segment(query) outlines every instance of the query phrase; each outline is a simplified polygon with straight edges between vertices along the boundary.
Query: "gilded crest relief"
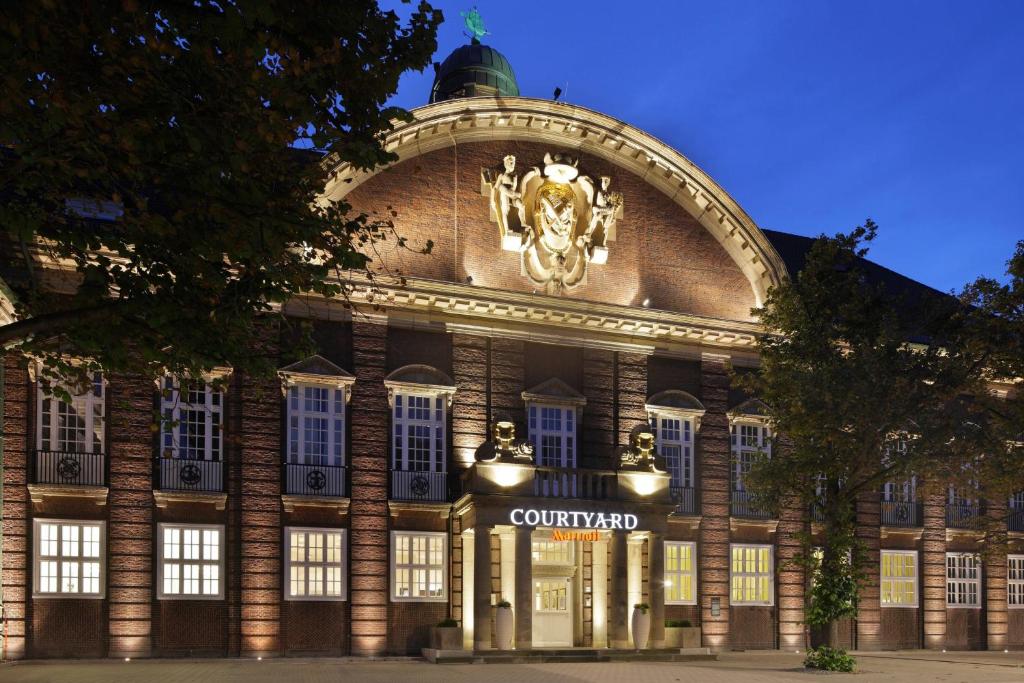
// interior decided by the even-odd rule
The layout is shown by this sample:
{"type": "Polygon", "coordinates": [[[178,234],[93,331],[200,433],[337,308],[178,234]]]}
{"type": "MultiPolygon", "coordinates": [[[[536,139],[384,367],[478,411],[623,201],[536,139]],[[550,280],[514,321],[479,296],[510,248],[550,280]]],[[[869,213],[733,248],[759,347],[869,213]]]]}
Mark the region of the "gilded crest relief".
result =
{"type": "Polygon", "coordinates": [[[580,171],[578,159],[566,153],[545,154],[542,166],[533,166],[520,176],[515,156],[506,155],[500,167],[483,169],[481,192],[490,198],[491,218],[499,227],[503,249],[520,253],[522,274],[549,294],[558,294],[585,284],[589,264],[603,264],[607,261],[608,242],[614,240],[616,224],[622,213],[622,195],[610,190],[611,179],[604,175],[596,180],[580,171]]]}

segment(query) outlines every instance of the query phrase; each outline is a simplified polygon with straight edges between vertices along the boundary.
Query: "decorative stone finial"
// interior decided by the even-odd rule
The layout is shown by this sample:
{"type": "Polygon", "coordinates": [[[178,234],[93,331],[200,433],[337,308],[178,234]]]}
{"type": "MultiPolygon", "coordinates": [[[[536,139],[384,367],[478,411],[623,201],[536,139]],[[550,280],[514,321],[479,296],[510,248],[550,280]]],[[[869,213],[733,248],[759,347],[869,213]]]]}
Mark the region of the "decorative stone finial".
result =
{"type": "Polygon", "coordinates": [[[621,452],[620,459],[620,469],[640,471],[662,472],[666,471],[655,451],[655,436],[648,425],[640,425],[632,430],[630,437],[630,445],[621,452]]]}

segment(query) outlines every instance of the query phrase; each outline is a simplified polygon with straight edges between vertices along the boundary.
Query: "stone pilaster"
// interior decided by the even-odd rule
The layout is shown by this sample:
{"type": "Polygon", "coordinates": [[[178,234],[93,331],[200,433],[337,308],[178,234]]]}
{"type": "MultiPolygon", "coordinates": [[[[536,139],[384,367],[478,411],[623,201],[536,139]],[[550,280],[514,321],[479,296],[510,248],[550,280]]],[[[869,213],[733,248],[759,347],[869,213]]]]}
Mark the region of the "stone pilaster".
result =
{"type": "Polygon", "coordinates": [[[701,621],[703,645],[717,650],[728,649],[730,637],[729,585],[730,495],[730,450],[729,423],[727,415],[730,380],[728,374],[728,357],[712,354],[703,354],[701,365],[701,400],[707,410],[701,421],[698,452],[700,480],[699,487],[701,520],[699,536],[701,621]],[[713,601],[718,601],[720,609],[716,616],[712,607],[713,601]]]}
{"type": "Polygon", "coordinates": [[[474,626],[473,640],[474,650],[483,650],[492,649],[491,624],[491,591],[492,587],[491,528],[479,525],[475,528],[474,541],[474,592],[473,596],[474,626]]]}
{"type": "Polygon", "coordinates": [[[921,567],[920,608],[923,612],[924,648],[940,650],[946,647],[946,539],[945,516],[945,497],[942,492],[926,494],[923,504],[922,550],[920,556],[921,567]]]}
{"type": "Polygon", "coordinates": [[[387,642],[387,615],[389,571],[388,558],[387,474],[388,466],[388,406],[384,384],[387,328],[386,324],[358,319],[352,322],[354,373],[356,377],[350,406],[351,446],[350,470],[351,482],[351,530],[350,557],[351,651],[355,656],[374,656],[384,654],[387,642]]]}
{"type": "Polygon", "coordinates": [[[650,532],[648,545],[649,585],[651,624],[649,643],[649,648],[663,648],[665,643],[665,594],[664,571],[664,535],[660,533],[650,532]]]}
{"type": "Polygon", "coordinates": [[[880,585],[880,495],[875,492],[867,492],[859,497],[856,506],[856,535],[865,548],[865,561],[864,572],[867,579],[861,587],[857,623],[857,649],[876,650],[882,647],[881,630],[880,585]]]}
{"type": "Polygon", "coordinates": [[[528,650],[532,648],[532,613],[533,591],[532,566],[532,527],[517,527],[515,534],[515,603],[514,607],[515,615],[515,648],[523,650],[528,650]]]}
{"type": "Polygon", "coordinates": [[[610,611],[609,646],[613,648],[629,648],[629,634],[628,621],[630,617],[630,610],[628,604],[628,559],[627,532],[620,530],[612,531],[610,564],[609,571],[611,586],[609,593],[610,611]]]}

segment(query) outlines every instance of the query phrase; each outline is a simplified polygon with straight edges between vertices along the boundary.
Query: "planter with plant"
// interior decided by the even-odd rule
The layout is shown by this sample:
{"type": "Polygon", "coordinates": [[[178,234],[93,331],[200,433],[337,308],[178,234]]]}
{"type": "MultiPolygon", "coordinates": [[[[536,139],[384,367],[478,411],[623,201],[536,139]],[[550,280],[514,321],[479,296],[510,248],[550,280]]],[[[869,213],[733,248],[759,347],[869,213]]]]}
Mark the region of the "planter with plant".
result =
{"type": "Polygon", "coordinates": [[[701,628],[693,626],[691,621],[687,619],[675,620],[677,619],[667,619],[665,622],[665,646],[669,648],[697,648],[701,647],[701,628]]]}
{"type": "Polygon", "coordinates": [[[430,639],[432,648],[439,650],[457,650],[463,648],[462,635],[462,630],[456,620],[450,618],[446,618],[439,622],[437,626],[432,629],[430,639]]]}
{"type": "Polygon", "coordinates": [[[647,649],[651,623],[650,606],[646,603],[635,603],[631,621],[633,643],[636,650],[647,649]]]}
{"type": "Polygon", "coordinates": [[[514,629],[514,619],[512,606],[510,602],[506,600],[501,600],[497,605],[495,617],[496,646],[500,650],[505,650],[512,649],[513,645],[514,629]]]}

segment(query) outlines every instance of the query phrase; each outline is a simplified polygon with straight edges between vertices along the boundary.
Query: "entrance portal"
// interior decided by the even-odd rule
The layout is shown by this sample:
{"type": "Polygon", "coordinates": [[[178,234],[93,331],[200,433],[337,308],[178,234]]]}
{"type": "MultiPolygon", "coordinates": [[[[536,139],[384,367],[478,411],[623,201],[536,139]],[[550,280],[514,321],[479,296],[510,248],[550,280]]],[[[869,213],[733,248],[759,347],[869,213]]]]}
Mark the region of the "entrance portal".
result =
{"type": "Polygon", "coordinates": [[[576,563],[575,541],[532,540],[533,601],[532,638],[534,647],[572,647],[574,643],[574,630],[575,618],[574,603],[576,563]]]}

